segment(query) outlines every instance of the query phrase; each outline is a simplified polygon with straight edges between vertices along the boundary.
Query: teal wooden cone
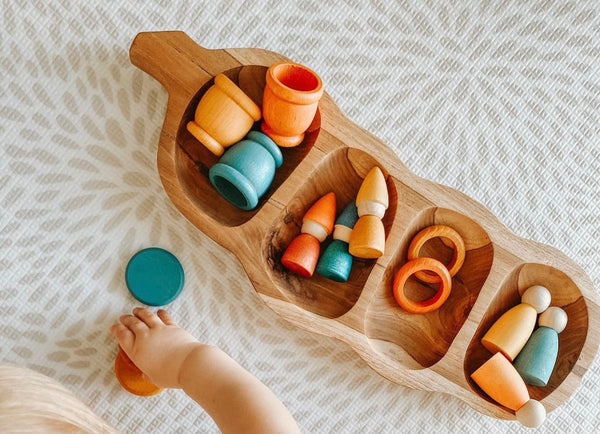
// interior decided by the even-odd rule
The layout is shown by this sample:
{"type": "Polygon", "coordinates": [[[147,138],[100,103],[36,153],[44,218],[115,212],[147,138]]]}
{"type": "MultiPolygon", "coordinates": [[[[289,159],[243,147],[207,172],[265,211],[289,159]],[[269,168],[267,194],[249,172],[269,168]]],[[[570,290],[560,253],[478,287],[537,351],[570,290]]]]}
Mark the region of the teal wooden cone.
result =
{"type": "Polygon", "coordinates": [[[356,205],[354,201],[352,201],[346,206],[342,212],[338,217],[335,224],[347,227],[351,229],[353,228],[359,218],[357,209],[356,205]]]}
{"type": "Polygon", "coordinates": [[[353,258],[348,252],[348,244],[339,240],[333,240],[326,249],[320,259],[317,265],[316,272],[321,275],[329,279],[339,282],[347,282],[352,266],[353,258]]]}
{"type": "Polygon", "coordinates": [[[558,351],[558,335],[557,331],[549,327],[542,326],[535,330],[524,347],[514,361],[514,366],[526,383],[535,386],[546,386],[552,373],[557,359],[558,351]]]}

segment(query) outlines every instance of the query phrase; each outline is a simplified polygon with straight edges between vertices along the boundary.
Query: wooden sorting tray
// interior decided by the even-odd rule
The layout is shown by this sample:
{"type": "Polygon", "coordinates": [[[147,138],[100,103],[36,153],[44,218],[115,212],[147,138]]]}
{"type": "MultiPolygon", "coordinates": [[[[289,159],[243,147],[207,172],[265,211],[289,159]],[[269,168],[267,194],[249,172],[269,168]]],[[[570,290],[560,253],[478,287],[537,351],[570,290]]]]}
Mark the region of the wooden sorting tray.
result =
{"type": "MultiPolygon", "coordinates": [[[[559,336],[558,362],[547,387],[528,386],[531,397],[540,401],[549,413],[572,396],[595,356],[599,344],[598,321],[600,309],[599,297],[582,269],[556,249],[515,236],[485,208],[462,193],[415,176],[384,143],[346,118],[326,92],[321,100],[317,114],[301,146],[283,149],[284,161],[273,182],[254,211],[241,211],[219,196],[208,181],[208,170],[217,160],[184,127],[193,117],[196,105],[217,74],[224,73],[261,106],[267,66],[286,58],[279,54],[259,49],[207,50],[181,32],[140,33],[131,44],[130,61],[159,81],[170,94],[158,151],[158,168],[163,185],[173,203],[195,226],[238,257],[261,299],[274,311],[289,322],[308,331],[345,341],[376,371],[389,380],[412,388],[453,394],[483,414],[513,420],[514,413],[490,400],[470,378],[470,374],[492,355],[479,343],[482,336],[501,314],[520,302],[520,294],[531,285],[545,285],[552,293],[552,305],[562,307],[568,315],[568,326],[559,336]],[[337,283],[316,275],[308,280],[291,274],[279,263],[284,250],[299,232],[303,215],[313,202],[329,191],[336,192],[338,211],[354,199],[364,176],[375,164],[385,172],[390,204],[383,221],[386,232],[386,254],[377,260],[356,260],[347,283],[337,283]],[[451,225],[464,239],[467,251],[463,269],[454,277],[451,296],[439,310],[423,315],[409,314],[398,306],[391,291],[394,274],[406,261],[408,245],[417,231],[434,224],[451,225]]],[[[451,248],[431,240],[422,251],[448,262],[452,254],[451,248]]]]}

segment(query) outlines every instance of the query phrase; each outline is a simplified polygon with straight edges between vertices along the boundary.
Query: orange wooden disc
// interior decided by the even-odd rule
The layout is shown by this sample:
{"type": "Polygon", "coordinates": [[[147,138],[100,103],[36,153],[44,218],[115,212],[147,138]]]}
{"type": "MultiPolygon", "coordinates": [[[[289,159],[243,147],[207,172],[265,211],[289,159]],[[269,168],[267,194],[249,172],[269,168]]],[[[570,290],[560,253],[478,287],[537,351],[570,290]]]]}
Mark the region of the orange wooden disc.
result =
{"type": "Polygon", "coordinates": [[[164,389],[162,389],[145,379],[142,372],[131,360],[122,349],[120,346],[114,364],[116,378],[124,389],[133,394],[140,396],[151,396],[159,393],[164,389]]]}
{"type": "MultiPolygon", "coordinates": [[[[464,242],[461,236],[455,230],[448,226],[442,225],[432,225],[422,230],[414,237],[409,246],[408,253],[408,260],[412,260],[419,257],[419,251],[426,242],[434,238],[441,237],[449,239],[454,246],[454,255],[447,267],[451,277],[455,276],[463,265],[466,254],[464,242]]],[[[440,283],[440,276],[423,271],[415,273],[415,277],[424,282],[431,283],[440,283]]]]}
{"type": "Polygon", "coordinates": [[[432,258],[417,258],[408,262],[401,267],[396,274],[393,284],[393,293],[396,300],[401,307],[408,312],[421,314],[431,312],[441,307],[450,295],[452,280],[447,268],[440,262],[432,258]],[[426,270],[436,273],[441,278],[440,287],[436,294],[429,299],[422,301],[414,301],[408,298],[404,293],[404,287],[409,277],[416,272],[426,270]]]}

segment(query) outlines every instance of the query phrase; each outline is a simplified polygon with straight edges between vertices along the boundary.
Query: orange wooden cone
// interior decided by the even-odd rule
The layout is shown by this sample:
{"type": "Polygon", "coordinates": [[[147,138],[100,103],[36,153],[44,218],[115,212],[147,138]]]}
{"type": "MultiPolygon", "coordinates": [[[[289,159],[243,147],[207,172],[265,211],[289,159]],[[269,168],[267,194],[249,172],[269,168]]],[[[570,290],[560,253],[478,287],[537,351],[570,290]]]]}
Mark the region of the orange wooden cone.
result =
{"type": "Polygon", "coordinates": [[[472,379],[480,386],[482,390],[498,403],[512,410],[517,411],[530,399],[527,388],[523,380],[517,371],[507,358],[502,353],[498,352],[493,356],[471,375],[472,379]]]}
{"type": "Polygon", "coordinates": [[[377,258],[383,255],[385,250],[385,230],[382,222],[377,216],[369,215],[365,215],[358,220],[353,229],[350,237],[349,248],[350,254],[356,257],[368,259],[372,259],[377,258]]]}
{"type": "Polygon", "coordinates": [[[119,348],[114,367],[116,378],[124,389],[133,394],[140,396],[149,396],[157,394],[163,390],[146,379],[143,374],[120,347],[119,348]]]}
{"type": "Polygon", "coordinates": [[[303,217],[303,221],[308,220],[319,224],[325,229],[328,235],[332,232],[335,219],[336,209],[336,197],[334,192],[329,192],[314,203],[308,210],[303,217]]]}
{"type": "Polygon", "coordinates": [[[294,273],[304,277],[312,277],[320,254],[320,245],[319,240],[310,234],[300,233],[290,244],[286,250],[281,260],[282,265],[294,273]]]}
{"type": "Polygon", "coordinates": [[[359,216],[368,215],[376,215],[381,219],[389,205],[389,199],[387,187],[384,175],[379,167],[375,166],[370,171],[364,179],[357,195],[356,202],[359,216]]]}

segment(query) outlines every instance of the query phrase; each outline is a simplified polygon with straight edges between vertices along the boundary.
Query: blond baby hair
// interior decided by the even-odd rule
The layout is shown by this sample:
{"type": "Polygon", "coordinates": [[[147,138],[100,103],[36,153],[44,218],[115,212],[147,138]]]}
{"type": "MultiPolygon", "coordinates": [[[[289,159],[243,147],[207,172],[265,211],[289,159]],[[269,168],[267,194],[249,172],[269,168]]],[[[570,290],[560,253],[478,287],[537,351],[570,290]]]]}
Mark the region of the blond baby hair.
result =
{"type": "Polygon", "coordinates": [[[54,380],[30,369],[0,363],[0,433],[118,433],[115,429],[110,426],[95,414],[71,392],[54,380]]]}

